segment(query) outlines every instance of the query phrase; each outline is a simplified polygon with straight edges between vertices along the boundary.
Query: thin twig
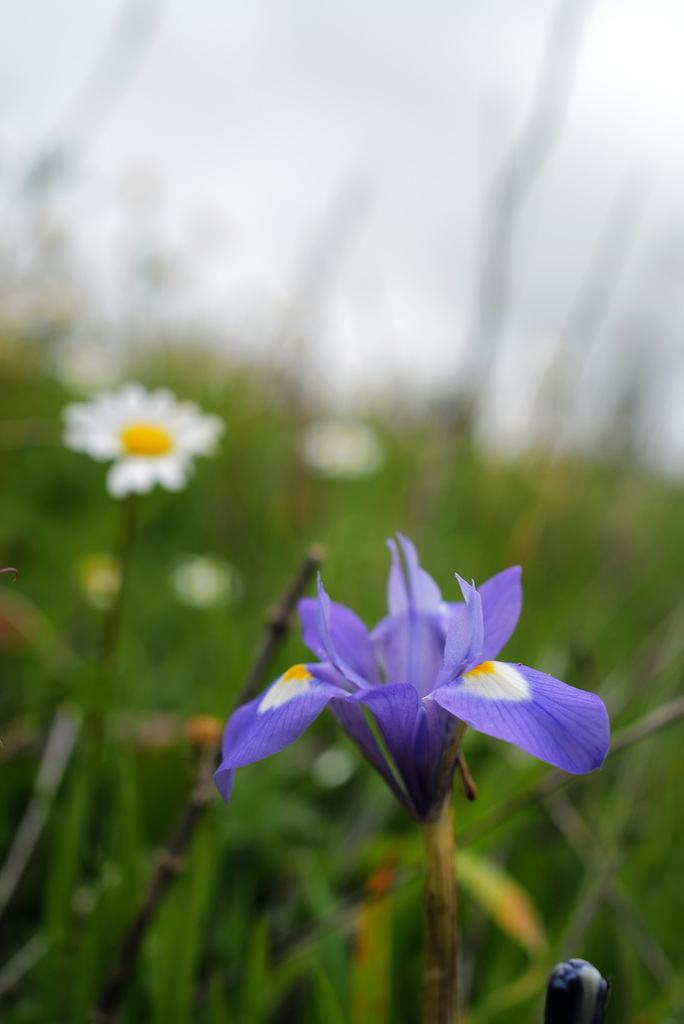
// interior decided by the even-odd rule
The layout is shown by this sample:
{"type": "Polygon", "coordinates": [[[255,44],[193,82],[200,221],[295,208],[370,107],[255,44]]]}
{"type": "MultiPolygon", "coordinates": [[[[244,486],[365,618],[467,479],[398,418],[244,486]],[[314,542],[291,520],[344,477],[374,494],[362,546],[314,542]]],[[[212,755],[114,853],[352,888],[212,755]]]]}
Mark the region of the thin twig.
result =
{"type": "Polygon", "coordinates": [[[469,771],[465,756],[462,750],[460,750],[457,759],[457,766],[461,780],[462,788],[465,797],[471,802],[477,800],[477,787],[469,771]]]}
{"type": "Polygon", "coordinates": [[[42,832],[56,794],[74,749],[81,724],[81,714],[75,707],[65,707],[58,710],[52,722],[39,768],[32,797],[20,822],[0,873],[0,919],[3,915],[21,880],[42,832]]]}
{"type": "MultiPolygon", "coordinates": [[[[150,923],[166,891],[182,869],[184,856],[199,822],[215,793],[212,777],[218,751],[212,743],[204,748],[201,755],[195,783],[185,806],[167,842],[158,857],[156,866],[136,915],[125,934],[113,966],[90,1015],[90,1024],[111,1024],[121,1003],[134,968],[139,950],[150,923]]],[[[278,604],[266,613],[266,633],[235,704],[241,704],[257,690],[273,653],[290,628],[293,613],[313,574],[323,559],[323,549],[315,544],[307,552],[303,562],[278,604]]]]}
{"type": "Polygon", "coordinates": [[[291,627],[292,619],[298,601],[303,594],[313,574],[318,568],[324,559],[324,550],[321,545],[315,544],[310,546],[300,567],[278,604],[268,610],[266,614],[267,631],[262,644],[254,660],[253,664],[236,701],[236,706],[241,705],[254,696],[262,680],[266,669],[276,648],[291,627]]]}

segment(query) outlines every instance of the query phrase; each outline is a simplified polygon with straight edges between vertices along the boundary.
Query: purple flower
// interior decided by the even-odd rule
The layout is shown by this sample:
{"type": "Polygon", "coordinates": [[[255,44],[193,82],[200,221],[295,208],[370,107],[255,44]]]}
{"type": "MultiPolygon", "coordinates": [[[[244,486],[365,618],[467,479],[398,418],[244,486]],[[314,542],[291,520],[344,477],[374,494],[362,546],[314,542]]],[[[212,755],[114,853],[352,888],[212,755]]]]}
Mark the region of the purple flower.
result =
{"type": "Polygon", "coordinates": [[[436,583],[420,566],[414,544],[398,534],[403,563],[396,542],[388,541],[392,556],[387,590],[389,613],[371,632],[352,610],[329,599],[319,579],[318,598],[305,598],[298,604],[305,642],[320,661],[295,666],[232,715],[225,728],[222,747],[223,760],[214,779],[225,800],[229,799],[235,769],[282,750],[300,736],[326,706],[394,792],[408,813],[417,821],[425,821],[443,799],[454,769],[458,740],[465,724],[494,737],[507,740],[542,760],[573,773],[586,773],[603,764],[609,744],[609,720],[600,697],[567,685],[542,672],[517,664],[493,660],[510,638],[520,615],[522,599],[520,567],[506,569],[477,588],[458,577],[464,601],[446,604],[436,583]],[[378,728],[371,728],[363,709],[369,710],[378,728]]]}

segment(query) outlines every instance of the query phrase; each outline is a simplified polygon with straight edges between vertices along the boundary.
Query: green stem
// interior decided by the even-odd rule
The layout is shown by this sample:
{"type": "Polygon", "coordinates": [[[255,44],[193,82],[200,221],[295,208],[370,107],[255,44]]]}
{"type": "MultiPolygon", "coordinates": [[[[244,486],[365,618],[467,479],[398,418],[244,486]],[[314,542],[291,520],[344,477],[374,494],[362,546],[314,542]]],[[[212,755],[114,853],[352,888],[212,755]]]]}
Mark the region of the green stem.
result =
{"type": "Polygon", "coordinates": [[[110,700],[119,641],[123,609],[131,556],[139,522],[140,494],[130,494],[119,503],[118,531],[114,550],[121,572],[120,585],[112,606],[104,612],[101,622],[96,658],[86,678],[84,688],[84,699],[86,714],[83,733],[86,762],[92,767],[99,760],[102,750],[104,735],[104,723],[110,700]]]}
{"type": "Polygon", "coordinates": [[[452,803],[450,793],[436,815],[423,826],[425,854],[425,875],[423,899],[425,944],[422,1024],[456,1024],[459,1008],[459,980],[460,969],[457,895],[452,803]]]}
{"type": "Polygon", "coordinates": [[[134,493],[129,495],[120,502],[119,528],[115,552],[121,571],[120,587],[113,604],[104,615],[102,621],[98,657],[98,665],[110,667],[114,664],[118,645],[124,600],[131,555],[138,527],[140,507],[140,495],[134,493]]]}

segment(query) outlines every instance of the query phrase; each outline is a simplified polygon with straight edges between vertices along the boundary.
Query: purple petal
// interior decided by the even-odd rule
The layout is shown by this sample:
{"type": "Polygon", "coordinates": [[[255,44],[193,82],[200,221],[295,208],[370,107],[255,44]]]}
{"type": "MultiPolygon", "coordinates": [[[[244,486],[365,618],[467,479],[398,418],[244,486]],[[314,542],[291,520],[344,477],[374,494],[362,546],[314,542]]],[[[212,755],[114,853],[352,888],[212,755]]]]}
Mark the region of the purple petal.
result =
{"type": "MultiPolygon", "coordinates": [[[[329,625],[327,631],[330,646],[339,660],[347,665],[370,685],[380,685],[380,678],[374,652],[367,627],[355,613],[342,604],[331,601],[329,605],[329,625]]],[[[319,600],[312,598],[304,598],[298,602],[298,611],[302,625],[303,642],[322,660],[326,660],[329,656],[320,640],[317,625],[319,600]]]]}
{"type": "Polygon", "coordinates": [[[396,542],[393,538],[389,538],[386,542],[391,554],[391,563],[387,585],[387,602],[390,615],[399,615],[407,612],[409,605],[409,595],[403,569],[396,542]]]}
{"type": "Polygon", "coordinates": [[[520,566],[514,566],[497,574],[478,587],[481,598],[484,627],[484,639],[482,651],[482,660],[491,660],[495,658],[511,637],[520,616],[522,605],[521,570],[520,566]]]}
{"type": "MultiPolygon", "coordinates": [[[[222,747],[223,761],[216,774],[223,779],[225,770],[245,765],[279,752],[298,738],[320,713],[331,698],[347,694],[343,688],[313,675],[318,669],[317,665],[296,665],[285,673],[260,695],[238,709],[230,718],[224,732],[222,747]]],[[[217,778],[220,791],[224,789],[217,778]]]]}
{"type": "Polygon", "coordinates": [[[226,767],[223,762],[214,774],[214,781],[219,793],[227,805],[230,801],[235,775],[235,769],[226,767]]]}
{"type": "Polygon", "coordinates": [[[493,661],[487,661],[455,681],[433,691],[430,697],[454,715],[481,732],[508,741],[544,761],[576,774],[586,773],[601,765],[607,753],[609,741],[609,722],[604,704],[598,696],[567,685],[546,674],[523,666],[493,661]]]}
{"type": "Polygon", "coordinates": [[[445,755],[452,739],[454,729],[458,722],[454,715],[432,699],[427,698],[422,701],[422,714],[425,724],[425,756],[428,794],[430,794],[429,802],[432,803],[440,776],[445,755]]]}
{"type": "Polygon", "coordinates": [[[390,616],[381,621],[370,636],[384,670],[387,683],[410,683],[421,697],[426,694],[434,684],[443,662],[444,644],[443,624],[440,618],[409,610],[404,614],[390,616]]]}
{"type": "Polygon", "coordinates": [[[368,708],[377,722],[383,739],[409,794],[414,808],[420,817],[424,811],[425,794],[417,768],[416,760],[414,756],[414,738],[419,710],[418,696],[414,687],[405,683],[395,683],[360,692],[347,698],[350,705],[358,701],[368,708]]]}
{"type": "Polygon", "coordinates": [[[415,546],[409,539],[398,533],[398,537],[406,565],[411,603],[416,610],[427,614],[438,615],[441,609],[442,599],[440,588],[434,580],[425,570],[421,568],[415,546]]]}
{"type": "Polygon", "coordinates": [[[329,709],[342,728],[351,738],[374,768],[379,772],[402,805],[410,812],[405,794],[399,786],[391,769],[373,733],[359,704],[350,702],[348,698],[342,699],[333,698],[329,704],[329,709]]]}
{"type": "MultiPolygon", "coordinates": [[[[318,597],[316,613],[316,630],[320,645],[327,658],[343,675],[355,688],[364,689],[372,684],[341,656],[337,651],[333,634],[332,603],[324,588],[319,573],[318,582],[318,597]]],[[[343,634],[345,646],[349,646],[349,637],[343,634]]],[[[362,626],[361,620],[357,620],[362,626]]]]}
{"type": "Polygon", "coordinates": [[[441,593],[436,583],[420,566],[415,547],[409,539],[397,534],[408,575],[408,587],[405,578],[398,547],[393,538],[386,541],[392,556],[388,585],[389,616],[380,622],[371,635],[371,640],[384,671],[387,683],[409,683],[414,686],[419,696],[429,692],[442,665],[445,630],[441,593]]]}
{"type": "Polygon", "coordinates": [[[444,647],[443,667],[436,680],[435,687],[445,685],[482,660],[481,656],[484,630],[481,598],[476,588],[468,584],[457,575],[466,603],[453,606],[453,612],[448,621],[446,640],[444,647]]]}

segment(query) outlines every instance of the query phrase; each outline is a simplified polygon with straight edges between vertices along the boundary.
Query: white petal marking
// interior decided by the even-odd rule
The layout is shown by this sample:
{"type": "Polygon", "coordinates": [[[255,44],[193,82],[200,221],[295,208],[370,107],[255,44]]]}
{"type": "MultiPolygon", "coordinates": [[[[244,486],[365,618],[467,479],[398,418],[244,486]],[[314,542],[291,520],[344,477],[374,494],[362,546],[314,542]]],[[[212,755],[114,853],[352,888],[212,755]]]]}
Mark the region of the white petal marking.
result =
{"type": "Polygon", "coordinates": [[[463,686],[467,692],[477,697],[495,701],[519,702],[531,700],[531,693],[529,684],[522,674],[509,664],[495,661],[486,661],[463,676],[463,686]]]}
{"type": "Polygon", "coordinates": [[[301,665],[296,665],[281,676],[265,693],[257,709],[258,714],[278,708],[313,689],[311,683],[314,677],[301,665]]]}

